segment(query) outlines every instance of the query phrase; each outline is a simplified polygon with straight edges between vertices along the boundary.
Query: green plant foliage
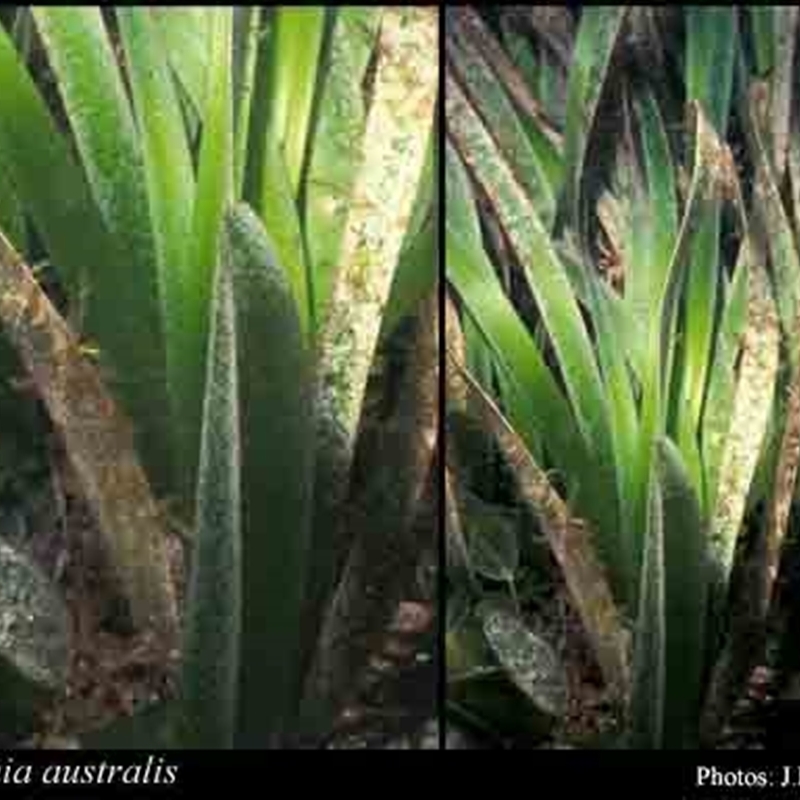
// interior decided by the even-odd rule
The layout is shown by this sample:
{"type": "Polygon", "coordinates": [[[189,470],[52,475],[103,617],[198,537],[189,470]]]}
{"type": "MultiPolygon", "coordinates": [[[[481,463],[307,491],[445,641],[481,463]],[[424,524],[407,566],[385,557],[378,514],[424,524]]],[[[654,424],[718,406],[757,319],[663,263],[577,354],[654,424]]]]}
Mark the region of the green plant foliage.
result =
{"type": "MultiPolygon", "coordinates": [[[[490,22],[471,9],[453,9],[448,18],[446,124],[446,265],[449,287],[462,315],[471,376],[496,402],[529,451],[552,479],[571,515],[591,524],[592,540],[632,640],[632,665],[623,741],[638,747],[697,747],[704,717],[722,722],[754,656],[752,631],[763,630],[779,547],[784,535],[787,483],[793,488],[798,460],[787,438],[795,428],[780,392],[797,373],[797,250],[791,230],[796,213],[796,101],[788,78],[797,30],[796,14],[773,8],[738,10],[696,6],[668,12],[584,7],[576,14],[530,10],[501,12],[490,22]],[[751,514],[763,498],[769,506],[770,558],[751,556],[744,587],[734,582],[744,532],[765,525],[751,514]],[[563,165],[563,181],[550,179],[552,199],[540,188],[549,170],[532,156],[546,132],[563,165]],[[566,87],[566,113],[559,115],[559,87],[566,87]],[[548,133],[544,115],[564,123],[548,133]],[[732,613],[747,619],[732,625],[732,613]]],[[[467,571],[453,585],[454,596],[479,596],[492,588],[490,578],[467,571]]],[[[542,601],[530,595],[530,583],[516,583],[506,591],[525,610],[542,601]]],[[[538,519],[556,519],[553,498],[529,496],[538,519]]],[[[547,541],[568,583],[574,567],[563,560],[565,544],[552,536],[547,541]]],[[[463,537],[465,565],[484,555],[482,542],[463,537]]],[[[460,502],[462,531],[470,531],[469,504],[460,502]]],[[[476,488],[456,486],[456,497],[476,488]]]]}
{"type": "Polygon", "coordinates": [[[304,219],[308,234],[308,254],[313,267],[314,280],[313,293],[315,318],[322,320],[329,300],[339,256],[347,211],[347,202],[353,187],[361,150],[368,98],[364,96],[362,86],[369,64],[382,11],[377,8],[346,7],[338,10],[331,38],[331,51],[327,74],[322,85],[320,104],[313,136],[305,193],[304,219]]]}
{"type": "MultiPolygon", "coordinates": [[[[155,240],[148,209],[142,151],[128,97],[99,8],[34,8],[34,18],[51,64],[93,198],[117,252],[116,258],[93,269],[85,313],[87,332],[107,349],[118,386],[127,401],[130,415],[145,422],[144,435],[150,467],[164,481],[170,458],[168,429],[169,417],[166,390],[166,359],[155,240]],[[124,312],[110,313],[115,295],[128,298],[124,312]]],[[[70,232],[72,237],[87,235],[79,228],[70,232]]],[[[84,265],[97,263],[96,255],[84,265]]]]}
{"type": "Polygon", "coordinates": [[[310,353],[305,344],[289,286],[260,221],[247,206],[237,206],[226,215],[222,254],[214,298],[215,322],[212,332],[197,500],[197,533],[193,555],[175,741],[181,746],[220,748],[266,746],[287,733],[297,702],[297,666],[301,607],[304,594],[313,470],[310,353]],[[273,442],[281,441],[282,460],[273,459],[273,442]],[[264,337],[282,347],[263,348],[264,337]]]}
{"type": "MultiPolygon", "coordinates": [[[[39,38],[0,31],[0,177],[8,188],[0,199],[0,229],[26,255],[46,256],[65,294],[75,336],[95,346],[110,388],[128,413],[147,474],[158,494],[179,500],[179,513],[192,533],[178,702],[153,714],[171,745],[219,748],[278,745],[294,732],[307,664],[317,641],[300,641],[310,558],[331,586],[340,579],[325,552],[310,554],[310,523],[326,453],[313,414],[316,371],[337,355],[319,338],[325,321],[347,318],[365,350],[342,364],[357,376],[325,391],[350,416],[349,444],[355,445],[366,379],[384,336],[414,313],[436,284],[436,255],[435,12],[362,8],[160,8],[34,7],[31,17],[39,38]],[[377,214],[390,234],[376,241],[348,243],[345,233],[377,214]],[[370,119],[396,135],[363,139],[370,119]],[[348,263],[347,247],[369,257],[348,263]],[[342,284],[359,294],[334,296],[342,284]],[[408,113],[405,95],[420,102],[408,113]],[[375,172],[382,194],[369,184],[375,172]],[[34,66],[33,47],[44,63],[34,66]]],[[[152,727],[147,721],[120,732],[116,741],[130,741],[152,727]]],[[[352,463],[348,458],[332,478],[346,490],[352,463]]],[[[134,548],[116,552],[136,566],[134,548]]]]}
{"type": "Polygon", "coordinates": [[[197,495],[197,527],[192,557],[186,615],[186,628],[183,643],[179,709],[174,736],[177,742],[186,747],[225,749],[233,747],[237,720],[238,684],[242,613],[241,448],[238,386],[237,339],[232,282],[231,256],[222,260],[217,279],[205,402],[197,495]]]}
{"type": "Polygon", "coordinates": [[[239,207],[228,216],[226,224],[231,249],[238,353],[239,395],[242,437],[243,548],[246,553],[243,572],[244,604],[237,745],[246,746],[262,745],[283,729],[288,722],[296,692],[300,612],[305,586],[311,504],[314,432],[311,391],[311,361],[288,285],[261,224],[249,209],[239,207]],[[281,442],[281,460],[275,461],[274,442],[281,442]],[[264,348],[263,341],[280,342],[280,347],[264,348]],[[279,660],[272,654],[283,653],[279,660]]]}

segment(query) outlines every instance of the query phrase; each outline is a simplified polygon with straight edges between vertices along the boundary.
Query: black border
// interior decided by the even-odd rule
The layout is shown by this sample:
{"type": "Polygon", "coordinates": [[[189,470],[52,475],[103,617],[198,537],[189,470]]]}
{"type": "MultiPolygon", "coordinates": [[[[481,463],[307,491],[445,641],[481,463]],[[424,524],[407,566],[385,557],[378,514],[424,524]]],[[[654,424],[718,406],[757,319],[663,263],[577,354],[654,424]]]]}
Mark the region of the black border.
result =
{"type": "Polygon", "coordinates": [[[572,790],[578,792],[608,790],[615,797],[720,798],[787,798],[800,796],[800,758],[789,753],[757,751],[707,751],[663,752],[549,750],[525,751],[522,761],[512,754],[499,767],[491,765],[492,756],[461,758],[449,763],[444,787],[431,780],[425,765],[442,770],[441,757],[432,750],[399,758],[411,758],[411,769],[392,760],[376,773],[368,765],[380,756],[341,755],[328,758],[322,769],[302,770],[287,751],[266,755],[261,751],[30,751],[0,752],[0,796],[48,797],[124,795],[133,797],[178,796],[204,788],[224,792],[267,794],[271,789],[321,788],[325,791],[340,789],[347,795],[360,789],[371,795],[395,791],[457,793],[463,788],[493,796],[522,790],[542,796],[561,795],[572,790]],[[48,765],[93,766],[95,773],[103,762],[123,768],[139,765],[139,783],[124,783],[124,771],[119,768],[114,782],[43,785],[41,778],[48,765]],[[6,765],[30,765],[32,781],[27,785],[6,784],[6,765]],[[167,783],[165,766],[175,767],[175,781],[167,783]],[[788,769],[792,784],[783,788],[784,770],[788,769]],[[158,775],[153,767],[145,773],[148,760],[162,768],[158,775]]]}

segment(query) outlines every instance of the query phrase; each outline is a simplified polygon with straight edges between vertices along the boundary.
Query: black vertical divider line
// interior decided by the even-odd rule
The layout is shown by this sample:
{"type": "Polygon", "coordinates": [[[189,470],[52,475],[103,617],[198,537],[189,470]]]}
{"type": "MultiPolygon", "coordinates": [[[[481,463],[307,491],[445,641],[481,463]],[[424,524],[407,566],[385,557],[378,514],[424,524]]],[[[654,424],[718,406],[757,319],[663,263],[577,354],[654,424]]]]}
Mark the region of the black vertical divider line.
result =
{"type": "Polygon", "coordinates": [[[438,438],[438,459],[436,466],[438,473],[438,504],[437,623],[438,627],[437,646],[438,681],[437,692],[438,742],[440,751],[446,749],[446,712],[447,672],[445,639],[446,635],[446,600],[447,578],[446,572],[445,491],[444,468],[445,464],[446,432],[445,305],[446,282],[444,241],[445,237],[445,162],[443,157],[445,130],[444,101],[445,82],[444,77],[444,47],[445,41],[444,4],[439,4],[439,54],[439,86],[437,102],[435,135],[439,137],[439,155],[437,163],[438,177],[436,189],[438,195],[435,208],[437,228],[438,288],[439,391],[438,438]]]}

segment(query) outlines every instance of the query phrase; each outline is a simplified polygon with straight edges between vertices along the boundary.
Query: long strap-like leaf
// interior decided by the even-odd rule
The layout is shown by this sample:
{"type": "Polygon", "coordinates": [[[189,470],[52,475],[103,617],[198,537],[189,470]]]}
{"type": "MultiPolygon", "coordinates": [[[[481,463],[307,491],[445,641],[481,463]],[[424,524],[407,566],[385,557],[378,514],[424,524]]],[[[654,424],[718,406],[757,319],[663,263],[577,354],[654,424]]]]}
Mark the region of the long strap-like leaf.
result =
{"type": "MultiPolygon", "coordinates": [[[[675,358],[675,344],[680,300],[685,287],[687,273],[690,269],[690,252],[697,232],[707,214],[717,201],[720,179],[722,153],[719,141],[699,106],[695,103],[688,106],[689,123],[694,135],[693,173],[681,224],[674,241],[668,264],[659,285],[653,287],[653,295],[650,301],[654,310],[646,345],[646,369],[642,377],[641,434],[637,473],[643,482],[637,500],[640,504],[649,496],[649,484],[656,443],[666,430],[668,393],[671,384],[675,358]]],[[[696,492],[702,497],[703,484],[696,474],[690,472],[696,492]]],[[[641,504],[636,519],[644,520],[641,504]]]]}
{"type": "Polygon", "coordinates": [[[381,8],[361,7],[343,7],[339,9],[332,34],[330,62],[328,72],[324,75],[319,113],[312,139],[305,191],[304,221],[309,259],[313,268],[313,286],[314,318],[323,320],[329,303],[348,212],[347,203],[357,172],[363,141],[366,107],[362,87],[376,39],[382,13],[381,8]]]}
{"type": "Polygon", "coordinates": [[[235,741],[242,613],[241,440],[235,311],[233,301],[231,250],[226,248],[218,271],[214,296],[197,490],[196,531],[191,560],[178,703],[173,734],[177,745],[183,748],[231,749],[235,741]]]}
{"type": "Polygon", "coordinates": [[[741,531],[748,495],[769,424],[778,373],[780,333],[779,314],[763,261],[763,255],[753,238],[744,207],[742,195],[736,176],[729,173],[726,180],[733,188],[732,196],[745,238],[742,247],[746,248],[743,257],[749,262],[747,294],[747,317],[737,384],[734,396],[730,427],[721,458],[716,499],[711,526],[711,542],[723,586],[727,584],[733,564],[736,543],[741,531]]]}
{"type": "MultiPolygon", "coordinates": [[[[687,275],[685,311],[683,322],[684,334],[680,379],[681,387],[677,411],[677,438],[696,485],[702,486],[703,468],[698,439],[698,432],[705,396],[715,328],[720,258],[721,198],[707,210],[692,244],[692,268],[687,275]]],[[[730,7],[716,7],[712,9],[690,6],[685,9],[687,29],[686,79],[687,99],[699,104],[711,127],[722,141],[725,137],[730,109],[737,25],[736,10],[730,7]]],[[[703,489],[703,504],[707,505],[703,489]]]]}
{"type": "Polygon", "coordinates": [[[180,361],[181,296],[185,285],[193,280],[192,266],[189,260],[195,180],[188,140],[178,101],[178,95],[169,66],[167,53],[158,46],[157,26],[149,9],[131,7],[117,9],[117,16],[128,69],[133,102],[140,134],[144,173],[146,178],[149,215],[155,240],[160,290],[160,302],[166,342],[167,380],[169,387],[173,424],[176,429],[183,414],[182,402],[184,398],[176,390],[176,368],[180,361]]]}
{"type": "Polygon", "coordinates": [[[578,234],[582,236],[581,207],[581,195],[590,136],[595,125],[598,109],[608,75],[612,56],[628,10],[622,6],[601,7],[588,7],[584,9],[572,55],[573,63],[569,76],[564,160],[566,172],[560,212],[564,222],[568,222],[578,234]]]}
{"type": "MultiPolygon", "coordinates": [[[[113,369],[114,381],[129,412],[139,424],[146,462],[153,477],[163,484],[168,481],[171,458],[166,373],[166,358],[156,242],[151,221],[140,139],[107,28],[97,7],[34,7],[33,14],[55,76],[92,194],[117,250],[117,256],[99,268],[92,268],[87,278],[88,301],[85,310],[85,326],[102,344],[106,361],[113,369]]],[[[72,236],[87,234],[79,228],[72,236]]],[[[57,202],[69,204],[63,197],[57,202]]]]}
{"type": "Polygon", "coordinates": [[[317,400],[318,450],[314,532],[315,574],[310,580],[315,596],[310,598],[306,634],[316,640],[321,609],[349,548],[346,535],[333,533],[347,486],[367,381],[379,336],[383,314],[424,167],[438,89],[438,14],[428,7],[387,9],[383,14],[373,95],[366,122],[362,159],[350,201],[341,255],[330,307],[317,343],[319,355],[317,400]]]}
{"type": "Polygon", "coordinates": [[[639,749],[657,749],[663,747],[666,679],[666,637],[663,500],[659,483],[655,478],[650,485],[646,539],[643,551],[641,583],[639,593],[639,609],[634,656],[631,706],[627,732],[630,746],[639,749]]]}
{"type": "Polygon", "coordinates": [[[243,551],[243,607],[236,747],[261,747],[281,741],[293,722],[300,688],[299,649],[301,605],[305,591],[312,505],[314,426],[313,422],[311,358],[288,284],[266,232],[253,211],[239,205],[225,216],[226,247],[231,259],[236,324],[241,452],[243,551]]]}
{"type": "Polygon", "coordinates": [[[204,75],[207,85],[204,95],[203,128],[197,171],[197,184],[192,212],[191,233],[186,261],[187,273],[181,285],[177,320],[170,324],[178,341],[173,350],[176,355],[173,372],[173,394],[181,413],[178,430],[179,442],[179,461],[185,496],[190,498],[196,484],[202,411],[202,399],[206,373],[206,357],[214,270],[217,263],[224,213],[233,196],[233,109],[231,68],[232,58],[232,8],[216,7],[210,12],[209,59],[204,75]]]}
{"type": "Polygon", "coordinates": [[[518,117],[515,109],[470,36],[472,29],[463,24],[459,12],[453,12],[448,19],[447,59],[448,65],[458,76],[459,82],[489,129],[493,132],[497,144],[546,228],[551,227],[555,213],[555,193],[518,117]]]}
{"type": "Polygon", "coordinates": [[[706,535],[697,494],[692,485],[678,449],[670,440],[662,438],[657,443],[655,468],[652,472],[640,594],[640,609],[635,644],[634,671],[629,732],[632,746],[651,748],[695,748],[698,740],[698,716],[701,704],[706,652],[705,636],[710,582],[706,535]]]}
{"type": "Polygon", "coordinates": [[[311,400],[311,362],[289,286],[260,220],[248,207],[238,205],[226,213],[215,291],[197,498],[197,540],[193,551],[177,733],[179,746],[228,747],[264,747],[284,741],[294,721],[299,693],[298,651],[302,602],[305,586],[312,491],[314,431],[311,400]]]}

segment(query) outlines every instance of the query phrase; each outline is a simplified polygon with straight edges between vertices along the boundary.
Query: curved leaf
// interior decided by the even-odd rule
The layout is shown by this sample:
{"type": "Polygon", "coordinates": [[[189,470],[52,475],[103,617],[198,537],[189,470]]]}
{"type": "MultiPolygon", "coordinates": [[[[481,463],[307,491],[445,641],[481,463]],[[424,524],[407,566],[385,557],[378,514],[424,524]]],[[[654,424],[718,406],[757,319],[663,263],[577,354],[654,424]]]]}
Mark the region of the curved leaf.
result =
{"type": "MultiPolygon", "coordinates": [[[[708,208],[694,238],[691,254],[692,267],[687,276],[680,388],[677,410],[677,438],[696,486],[702,486],[703,467],[699,447],[698,434],[712,355],[712,345],[715,332],[720,257],[721,203],[721,198],[708,208]]],[[[716,135],[722,141],[726,135],[730,111],[734,58],[736,53],[737,31],[736,9],[729,7],[705,8],[690,6],[685,9],[687,30],[686,45],[686,89],[687,99],[698,104],[716,135]]],[[[707,507],[707,500],[703,489],[703,505],[707,507]]]]}
{"type": "Polygon", "coordinates": [[[330,64],[326,75],[322,76],[320,108],[311,143],[310,159],[305,188],[304,221],[309,258],[313,269],[313,292],[315,317],[319,322],[323,319],[329,302],[339,258],[347,214],[347,208],[361,155],[367,106],[362,91],[362,85],[374,46],[382,12],[378,9],[367,7],[342,7],[338,11],[332,34],[330,64]]]}
{"type": "Polygon", "coordinates": [[[569,76],[564,154],[565,174],[561,213],[575,231],[582,235],[581,211],[580,204],[589,139],[595,124],[601,97],[609,72],[611,58],[628,9],[621,6],[587,7],[583,9],[572,56],[573,61],[569,76]]]}
{"type": "Polygon", "coordinates": [[[77,302],[87,267],[95,261],[102,263],[108,258],[109,249],[105,227],[86,180],[34,83],[4,29],[0,25],[0,149],[8,175],[22,207],[30,216],[70,297],[77,302]]]}
{"type": "Polygon", "coordinates": [[[174,734],[179,747],[190,748],[229,749],[233,747],[236,727],[242,605],[241,440],[235,312],[233,304],[231,255],[226,253],[222,261],[215,290],[197,488],[196,531],[191,560],[179,692],[174,734]]]}
{"type": "Polygon", "coordinates": [[[661,490],[657,480],[650,484],[647,528],[644,543],[639,598],[639,610],[634,648],[632,687],[627,733],[629,746],[638,749],[658,749],[664,746],[664,720],[666,708],[666,635],[664,545],[664,517],[661,490]]]}
{"type": "Polygon", "coordinates": [[[179,360],[175,364],[174,394],[181,412],[178,429],[179,443],[179,463],[184,495],[191,498],[195,487],[206,367],[206,357],[214,270],[217,265],[224,212],[233,197],[233,112],[231,67],[232,59],[232,8],[217,7],[212,10],[209,22],[211,26],[209,60],[205,74],[207,85],[196,189],[187,259],[187,276],[182,282],[178,319],[172,327],[178,340],[174,350],[179,360]]]}
{"type": "Polygon", "coordinates": [[[117,16],[126,59],[141,142],[147,187],[149,215],[155,238],[166,340],[166,357],[173,418],[178,420],[182,412],[180,402],[182,398],[175,394],[176,366],[180,361],[178,333],[173,329],[180,326],[181,308],[180,302],[183,287],[191,278],[188,260],[195,186],[195,179],[186,132],[166,54],[158,45],[157,29],[151,11],[143,8],[120,8],[117,16]]]}
{"type": "Polygon", "coordinates": [[[265,146],[263,169],[264,185],[259,208],[261,218],[275,248],[279,263],[285,271],[294,295],[303,331],[308,338],[312,336],[310,286],[301,223],[294,197],[288,167],[283,156],[283,151],[271,140],[265,146]]]}
{"type": "Polygon", "coordinates": [[[311,354],[303,339],[299,318],[285,275],[275,258],[275,251],[256,215],[245,206],[238,206],[225,217],[226,245],[231,260],[236,336],[241,454],[243,553],[243,607],[236,747],[263,747],[287,732],[296,713],[301,677],[298,673],[300,616],[306,581],[312,489],[314,432],[311,391],[311,354]],[[279,441],[281,458],[275,459],[275,446],[279,441]]]}
{"type": "Polygon", "coordinates": [[[779,357],[779,332],[777,314],[763,266],[756,263],[751,266],[748,278],[748,319],[744,337],[743,352],[729,430],[719,472],[719,481],[711,529],[711,539],[714,555],[725,584],[732,568],[736,543],[740,533],[749,490],[757,465],[773,406],[779,357]]]}
{"type": "Polygon", "coordinates": [[[202,114],[206,106],[208,55],[213,34],[213,9],[208,7],[184,7],[176,8],[155,6],[148,10],[154,19],[159,37],[158,46],[168,55],[172,69],[180,86],[189,98],[198,114],[202,114]]]}
{"type": "Polygon", "coordinates": [[[452,11],[449,18],[452,22],[447,42],[447,59],[464,92],[487,127],[493,132],[497,146],[536,210],[545,227],[550,229],[555,213],[555,192],[539,159],[531,144],[512,104],[478,49],[472,42],[470,35],[474,26],[469,28],[461,22],[463,11],[452,11]]]}
{"type": "MultiPolygon", "coordinates": [[[[130,106],[107,31],[98,7],[34,7],[33,15],[54,72],[91,190],[116,249],[115,258],[92,268],[87,277],[88,305],[85,310],[87,331],[102,344],[101,358],[107,360],[132,417],[140,423],[147,461],[152,475],[166,482],[171,467],[170,432],[166,376],[166,356],[156,243],[151,222],[141,147],[130,106]],[[121,305],[116,301],[121,295],[126,301],[121,305]]],[[[96,254],[86,264],[97,264],[96,254]]]]}
{"type": "Polygon", "coordinates": [[[664,614],[666,623],[664,740],[665,747],[693,749],[698,746],[698,722],[703,695],[705,660],[707,651],[706,636],[710,579],[706,533],[702,520],[699,500],[690,480],[679,451],[673,443],[664,438],[658,446],[657,471],[663,507],[665,592],[664,614]]]}

